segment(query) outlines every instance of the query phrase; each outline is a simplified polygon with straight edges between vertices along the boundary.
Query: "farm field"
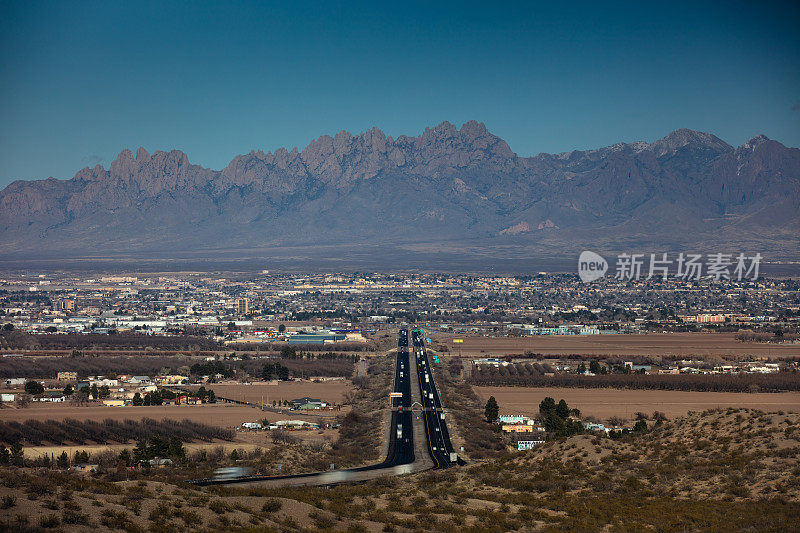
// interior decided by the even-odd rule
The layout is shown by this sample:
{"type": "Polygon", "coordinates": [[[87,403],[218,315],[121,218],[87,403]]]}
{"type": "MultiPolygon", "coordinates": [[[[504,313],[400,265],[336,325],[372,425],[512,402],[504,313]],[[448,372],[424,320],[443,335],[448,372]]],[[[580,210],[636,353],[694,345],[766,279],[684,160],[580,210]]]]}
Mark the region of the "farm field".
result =
{"type": "MultiPolygon", "coordinates": [[[[184,448],[188,453],[204,450],[208,451],[221,447],[227,455],[234,449],[250,452],[258,448],[265,449],[271,448],[276,445],[272,441],[270,431],[254,431],[252,432],[237,432],[236,436],[233,441],[191,442],[182,444],[184,448]]],[[[124,449],[130,449],[136,444],[132,442],[127,444],[111,444],[40,446],[28,446],[23,449],[25,457],[34,458],[44,455],[57,456],[66,451],[71,457],[77,451],[85,451],[90,454],[95,454],[110,451],[118,453],[124,449]]],[[[294,431],[290,434],[304,443],[312,443],[335,442],[338,437],[338,429],[327,429],[323,430],[294,431]]],[[[277,420],[283,418],[272,416],[270,420],[277,420]]]]}
{"type": "MultiPolygon", "coordinates": [[[[107,419],[117,420],[150,418],[158,420],[164,419],[179,420],[188,419],[192,421],[227,428],[234,428],[244,422],[253,422],[266,418],[271,421],[291,419],[296,419],[319,422],[319,417],[307,416],[292,412],[283,413],[263,412],[256,408],[231,404],[197,405],[179,405],[123,407],[52,405],[37,405],[19,409],[0,409],[0,420],[7,422],[12,421],[20,422],[31,419],[44,421],[49,419],[62,420],[68,418],[79,420],[89,420],[101,422],[107,419]]],[[[336,411],[326,411],[333,417],[340,414],[336,411]]]]}
{"type": "Polygon", "coordinates": [[[736,340],[736,333],[660,333],[656,334],[627,334],[572,336],[557,336],[499,337],[439,336],[433,341],[445,344],[453,355],[467,357],[485,357],[512,354],[523,354],[527,351],[549,355],[565,355],[576,354],[602,356],[672,356],[681,357],[744,356],[758,358],[800,357],[800,344],[777,344],[742,342],[736,340]],[[464,343],[454,343],[452,339],[462,339],[464,343]]]}
{"type": "Polygon", "coordinates": [[[670,418],[686,415],[690,411],[701,411],[713,408],[742,407],[772,411],[782,410],[800,412],[800,392],[768,393],[741,393],[677,391],[563,388],[552,387],[540,388],[514,387],[481,387],[475,386],[474,390],[484,402],[491,396],[495,397],[500,407],[500,414],[521,414],[532,416],[538,414],[539,403],[547,396],[553,397],[557,401],[563,398],[570,406],[580,409],[583,415],[591,415],[601,419],[607,419],[613,416],[630,419],[638,412],[651,414],[655,411],[663,412],[670,418]]]}
{"type": "Polygon", "coordinates": [[[275,400],[279,401],[307,397],[317,398],[329,403],[340,404],[344,401],[345,395],[353,389],[352,383],[347,380],[342,381],[314,382],[306,381],[272,382],[268,383],[260,382],[249,384],[206,384],[205,388],[214,390],[216,395],[234,400],[270,404],[275,400]]]}

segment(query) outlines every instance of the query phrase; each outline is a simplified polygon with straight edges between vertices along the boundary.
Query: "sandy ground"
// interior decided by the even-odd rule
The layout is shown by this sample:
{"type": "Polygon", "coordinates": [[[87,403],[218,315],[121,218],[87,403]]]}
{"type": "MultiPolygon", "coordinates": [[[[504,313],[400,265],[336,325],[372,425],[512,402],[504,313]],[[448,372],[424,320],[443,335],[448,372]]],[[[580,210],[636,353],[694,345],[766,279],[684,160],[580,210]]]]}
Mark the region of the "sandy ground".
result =
{"type": "Polygon", "coordinates": [[[273,400],[290,400],[307,396],[331,403],[338,404],[342,403],[346,394],[353,389],[352,382],[346,381],[319,382],[319,383],[304,381],[281,382],[242,384],[214,384],[206,385],[206,389],[213,389],[216,395],[235,400],[271,404],[273,400]]]}
{"type": "Polygon", "coordinates": [[[735,340],[736,333],[672,333],[670,334],[624,335],[558,336],[500,337],[496,338],[460,336],[441,337],[439,342],[443,342],[448,346],[451,355],[461,355],[465,357],[487,357],[492,355],[523,354],[528,351],[550,355],[562,355],[577,354],[610,356],[617,355],[686,356],[750,356],[764,358],[791,357],[800,357],[800,344],[743,343],[735,340]],[[453,343],[451,339],[462,339],[464,343],[453,343]]]}
{"type": "Polygon", "coordinates": [[[532,416],[537,415],[539,403],[547,396],[553,397],[557,401],[563,398],[570,406],[579,408],[583,415],[591,415],[604,420],[612,416],[632,419],[636,412],[651,414],[655,411],[661,411],[669,417],[683,416],[689,411],[700,411],[711,408],[742,407],[754,408],[769,411],[776,411],[780,410],[800,412],[800,392],[766,393],[744,393],[700,392],[567,388],[483,387],[473,387],[480,397],[485,400],[494,395],[499,405],[501,414],[521,414],[532,416]]]}

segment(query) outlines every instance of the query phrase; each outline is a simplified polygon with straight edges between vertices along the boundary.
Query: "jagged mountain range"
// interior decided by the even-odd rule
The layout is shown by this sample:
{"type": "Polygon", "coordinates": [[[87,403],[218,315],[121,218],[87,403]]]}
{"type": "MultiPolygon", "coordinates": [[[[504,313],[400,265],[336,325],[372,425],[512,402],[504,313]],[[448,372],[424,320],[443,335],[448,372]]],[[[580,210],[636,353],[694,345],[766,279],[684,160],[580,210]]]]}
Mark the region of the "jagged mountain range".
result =
{"type": "Polygon", "coordinates": [[[123,150],[109,167],[84,168],[69,180],[15,181],[0,193],[0,257],[27,257],[167,253],[183,251],[212,254],[222,251],[262,251],[336,244],[346,250],[363,245],[393,246],[408,250],[523,257],[532,254],[567,255],[583,248],[620,251],[761,251],[776,257],[797,258],[800,250],[800,151],[759,135],[736,149],[713,135],[682,128],[653,143],[622,143],[594,150],[520,157],[482,124],[471,120],[459,129],[446,121],[416,137],[388,137],[376,127],[358,135],[343,132],[315,140],[303,150],[254,151],[234,158],[221,172],[192,164],[182,151],[123,150]]]}

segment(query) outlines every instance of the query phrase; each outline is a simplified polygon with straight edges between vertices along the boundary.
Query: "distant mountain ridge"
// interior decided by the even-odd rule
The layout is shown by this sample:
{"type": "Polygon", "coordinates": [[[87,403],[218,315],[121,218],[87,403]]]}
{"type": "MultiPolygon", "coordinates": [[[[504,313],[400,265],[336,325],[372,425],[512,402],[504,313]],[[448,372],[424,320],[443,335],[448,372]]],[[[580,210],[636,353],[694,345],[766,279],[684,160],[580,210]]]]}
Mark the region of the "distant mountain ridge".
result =
{"type": "Polygon", "coordinates": [[[109,167],[85,167],[68,180],[15,181],[0,193],[0,256],[80,255],[182,251],[265,250],[294,246],[383,244],[409,249],[518,256],[529,254],[570,254],[581,248],[651,252],[673,250],[764,251],[775,257],[798,258],[800,247],[800,151],[759,135],[736,149],[711,134],[680,129],[653,143],[622,143],[594,150],[520,157],[481,123],[471,121],[458,128],[446,121],[416,137],[388,137],[376,127],[357,135],[344,132],[315,139],[302,151],[253,152],[235,157],[221,172],[191,164],[183,151],[122,151],[109,167]]]}

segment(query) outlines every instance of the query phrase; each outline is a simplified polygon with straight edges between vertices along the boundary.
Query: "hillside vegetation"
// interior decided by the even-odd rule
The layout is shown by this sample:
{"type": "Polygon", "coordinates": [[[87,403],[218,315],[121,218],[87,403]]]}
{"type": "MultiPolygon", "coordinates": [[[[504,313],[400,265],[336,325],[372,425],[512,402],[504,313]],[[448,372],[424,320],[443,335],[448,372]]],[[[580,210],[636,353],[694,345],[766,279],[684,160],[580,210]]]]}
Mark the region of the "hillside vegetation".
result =
{"type": "Polygon", "coordinates": [[[529,452],[510,452],[463,467],[330,488],[200,488],[181,485],[181,471],[165,469],[147,481],[138,472],[139,481],[125,481],[115,472],[88,477],[32,468],[0,468],[0,501],[4,507],[0,529],[21,531],[62,526],[75,530],[78,523],[95,530],[125,529],[129,531],[229,530],[280,531],[314,530],[387,531],[416,530],[457,532],[468,531],[641,531],[795,531],[800,519],[800,414],[729,409],[708,411],[649,426],[645,432],[616,439],[587,435],[552,440],[529,452]]]}

